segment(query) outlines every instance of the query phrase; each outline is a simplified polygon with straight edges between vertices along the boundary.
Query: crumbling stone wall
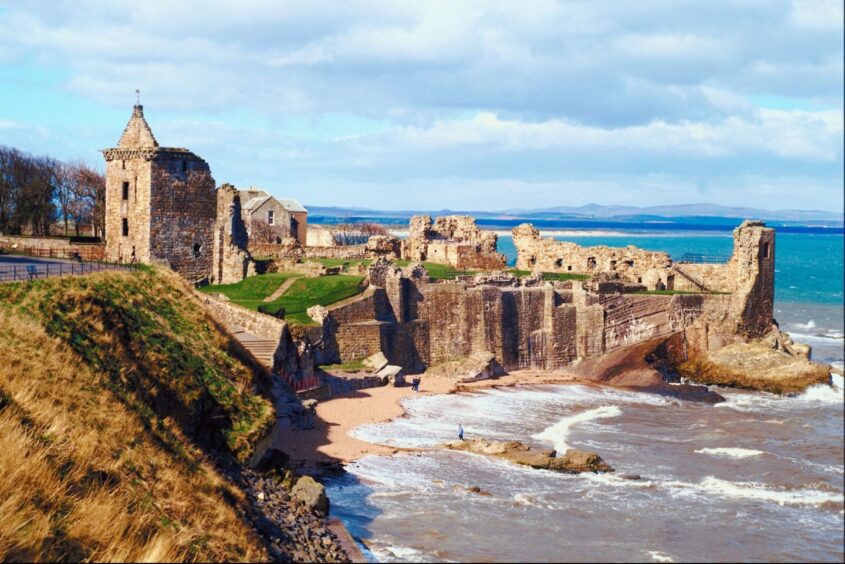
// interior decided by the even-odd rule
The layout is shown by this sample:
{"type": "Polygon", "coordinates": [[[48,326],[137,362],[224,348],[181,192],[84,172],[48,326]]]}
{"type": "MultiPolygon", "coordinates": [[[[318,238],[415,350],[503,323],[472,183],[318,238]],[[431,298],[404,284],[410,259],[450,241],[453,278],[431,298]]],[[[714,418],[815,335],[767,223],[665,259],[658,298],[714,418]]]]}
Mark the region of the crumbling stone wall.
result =
{"type": "Polygon", "coordinates": [[[241,202],[238,190],[230,184],[225,184],[216,190],[216,217],[214,229],[212,259],[213,265],[212,280],[213,284],[228,284],[237,282],[255,273],[255,265],[249,253],[246,249],[248,238],[240,210],[241,202]]]}
{"type": "Polygon", "coordinates": [[[666,269],[672,265],[672,261],[667,253],[643,250],[633,246],[618,248],[603,246],[583,247],[574,243],[559,241],[552,238],[541,238],[538,230],[529,224],[523,224],[512,229],[514,244],[518,254],[516,267],[520,269],[535,272],[555,272],[592,275],[601,272],[610,272],[617,273],[628,283],[645,285],[651,289],[666,283],[666,269]]]}
{"type": "Polygon", "coordinates": [[[480,230],[471,216],[451,216],[439,217],[434,220],[429,216],[413,216],[410,221],[408,238],[402,241],[401,254],[403,259],[415,261],[428,261],[450,265],[459,269],[468,269],[489,270],[504,269],[506,265],[506,258],[497,252],[497,237],[494,232],[480,230]]]}
{"type": "Polygon", "coordinates": [[[339,320],[338,336],[346,342],[341,348],[341,355],[381,350],[391,362],[405,366],[430,365],[459,359],[481,352],[489,352],[508,370],[520,368],[554,369],[563,367],[580,358],[589,358],[658,338],[673,338],[673,355],[680,357],[694,356],[767,331],[772,320],[774,232],[759,223],[746,223],[735,231],[735,255],[723,268],[732,292],[723,294],[667,295],[625,294],[619,276],[610,276],[605,283],[594,281],[551,284],[532,279],[517,285],[511,278],[479,276],[465,281],[433,282],[415,275],[416,269],[403,270],[383,260],[370,266],[370,296],[332,309],[331,314],[339,320]]]}

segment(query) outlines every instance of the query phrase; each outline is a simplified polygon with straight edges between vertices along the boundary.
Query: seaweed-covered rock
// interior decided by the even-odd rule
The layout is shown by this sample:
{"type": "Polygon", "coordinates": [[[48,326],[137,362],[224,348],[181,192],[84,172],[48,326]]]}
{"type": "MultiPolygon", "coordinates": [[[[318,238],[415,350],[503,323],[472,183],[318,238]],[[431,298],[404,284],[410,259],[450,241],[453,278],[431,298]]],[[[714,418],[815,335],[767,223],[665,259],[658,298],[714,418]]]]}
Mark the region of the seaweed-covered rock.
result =
{"type": "Polygon", "coordinates": [[[544,450],[536,449],[519,441],[491,441],[482,438],[460,441],[454,441],[446,444],[446,448],[493,456],[518,464],[538,469],[545,469],[569,473],[592,472],[610,472],[614,470],[597,454],[569,448],[561,457],[556,457],[556,450],[544,450]]]}

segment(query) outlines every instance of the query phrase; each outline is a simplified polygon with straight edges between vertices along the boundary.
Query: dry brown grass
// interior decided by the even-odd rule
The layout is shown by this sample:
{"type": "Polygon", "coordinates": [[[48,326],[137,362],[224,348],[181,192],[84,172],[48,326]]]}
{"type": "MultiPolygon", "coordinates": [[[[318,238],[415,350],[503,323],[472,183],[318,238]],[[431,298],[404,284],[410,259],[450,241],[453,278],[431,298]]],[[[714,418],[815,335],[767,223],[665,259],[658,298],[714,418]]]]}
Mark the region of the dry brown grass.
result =
{"type": "Polygon", "coordinates": [[[219,475],[194,443],[183,436],[181,426],[166,418],[154,420],[156,428],[151,429],[141,413],[116,396],[103,373],[91,367],[60,337],[49,335],[41,318],[0,306],[0,560],[47,561],[59,560],[148,561],[267,560],[261,541],[243,521],[243,494],[219,475]],[[179,443],[181,449],[174,451],[172,441],[179,443]],[[169,436],[170,445],[160,437],[169,436]]]}

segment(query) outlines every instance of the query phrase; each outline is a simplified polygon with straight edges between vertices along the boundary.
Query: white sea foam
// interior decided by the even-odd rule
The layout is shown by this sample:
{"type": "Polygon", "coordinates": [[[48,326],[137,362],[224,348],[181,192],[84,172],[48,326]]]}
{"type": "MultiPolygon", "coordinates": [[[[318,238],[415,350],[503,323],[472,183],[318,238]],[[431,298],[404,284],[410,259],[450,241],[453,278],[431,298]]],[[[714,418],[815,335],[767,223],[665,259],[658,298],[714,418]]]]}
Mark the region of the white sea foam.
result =
{"type": "Polygon", "coordinates": [[[694,451],[696,453],[737,459],[741,459],[759,455],[764,453],[763,451],[734,447],[718,447],[716,448],[706,448],[698,449],[694,451]]]}
{"type": "Polygon", "coordinates": [[[670,563],[675,561],[672,557],[662,552],[658,551],[649,551],[647,552],[652,560],[656,562],[668,562],[670,563]]]}
{"type": "Polygon", "coordinates": [[[724,480],[711,476],[707,476],[699,483],[692,483],[676,481],[669,481],[664,484],[673,489],[680,495],[687,495],[691,493],[697,493],[722,497],[765,501],[775,503],[781,506],[818,506],[828,503],[843,503],[841,494],[830,492],[825,492],[814,489],[802,489],[790,490],[770,488],[764,484],[753,482],[735,482],[724,480]]]}
{"type": "Polygon", "coordinates": [[[798,329],[806,330],[810,330],[816,328],[816,324],[814,320],[810,319],[807,323],[801,324],[803,323],[795,323],[794,326],[800,328],[798,329]]]}
{"type": "Polygon", "coordinates": [[[555,424],[547,428],[541,432],[532,436],[534,439],[546,441],[553,443],[555,450],[559,453],[564,453],[570,446],[565,442],[572,426],[576,424],[603,418],[617,417],[622,413],[618,406],[613,406],[605,406],[593,409],[563,418],[555,424]]]}
{"type": "Polygon", "coordinates": [[[539,509],[550,510],[556,507],[552,504],[544,501],[533,495],[522,493],[518,493],[513,496],[513,501],[515,505],[529,506],[539,508],[539,509]]]}
{"type": "Polygon", "coordinates": [[[421,562],[425,562],[430,560],[430,556],[423,552],[413,548],[401,546],[386,546],[384,547],[372,547],[371,551],[379,561],[421,562]]]}

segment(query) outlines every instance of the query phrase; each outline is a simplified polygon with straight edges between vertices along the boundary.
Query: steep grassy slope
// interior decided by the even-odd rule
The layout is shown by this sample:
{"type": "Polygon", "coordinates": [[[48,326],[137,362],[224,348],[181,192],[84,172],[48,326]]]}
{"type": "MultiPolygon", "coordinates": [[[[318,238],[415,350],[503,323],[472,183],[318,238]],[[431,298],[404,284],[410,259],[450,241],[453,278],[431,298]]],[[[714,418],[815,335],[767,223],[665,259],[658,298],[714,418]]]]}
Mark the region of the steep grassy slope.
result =
{"type": "Polygon", "coordinates": [[[243,494],[220,477],[205,457],[209,448],[227,449],[242,461],[252,454],[256,441],[267,432],[275,416],[270,403],[253,393],[253,373],[227,355],[228,337],[218,332],[180,279],[169,273],[150,270],[138,273],[105,273],[84,277],[0,285],[0,560],[247,560],[267,558],[258,538],[243,521],[243,494]]]}

